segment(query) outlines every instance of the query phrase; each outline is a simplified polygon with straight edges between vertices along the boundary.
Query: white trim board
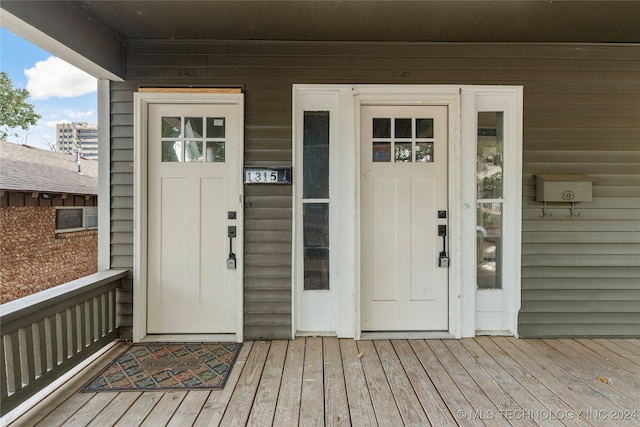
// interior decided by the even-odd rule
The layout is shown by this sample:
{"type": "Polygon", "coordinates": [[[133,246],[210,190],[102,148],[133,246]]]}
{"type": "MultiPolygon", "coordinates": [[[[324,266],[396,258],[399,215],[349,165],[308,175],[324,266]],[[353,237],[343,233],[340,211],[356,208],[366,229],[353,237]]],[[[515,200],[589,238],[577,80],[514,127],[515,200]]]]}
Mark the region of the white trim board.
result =
{"type": "MultiPolygon", "coordinates": [[[[134,257],[133,280],[133,342],[139,342],[145,340],[147,333],[147,237],[148,169],[147,146],[146,142],[147,138],[148,104],[226,104],[233,105],[237,108],[238,126],[237,133],[241,148],[244,143],[244,95],[240,93],[181,93],[135,92],[134,97],[134,156],[135,160],[134,175],[134,257]]],[[[233,340],[237,342],[243,342],[243,263],[238,261],[237,272],[238,284],[237,282],[236,331],[233,340]]],[[[236,167],[239,175],[244,161],[243,154],[243,147],[238,152],[236,167]]],[[[242,203],[244,195],[242,181],[238,179],[238,202],[242,203]]],[[[243,210],[238,208],[237,215],[238,225],[244,222],[243,210]]],[[[214,341],[221,335],[207,335],[214,341]]]]}
{"type": "MultiPolygon", "coordinates": [[[[302,164],[298,154],[300,134],[297,123],[305,105],[316,105],[313,100],[327,99],[326,109],[338,112],[340,152],[331,158],[339,163],[330,167],[339,173],[340,194],[331,194],[333,217],[342,219],[338,226],[340,241],[332,249],[331,256],[344,261],[338,265],[338,283],[333,284],[336,294],[333,305],[327,309],[334,313],[335,325],[331,332],[340,337],[359,339],[370,334],[361,335],[360,316],[360,224],[359,116],[361,105],[446,105],[449,111],[448,205],[449,227],[449,254],[451,261],[449,272],[449,326],[444,335],[457,338],[476,336],[476,298],[475,231],[476,199],[475,157],[477,104],[500,97],[514,112],[511,127],[514,148],[508,153],[514,179],[508,193],[510,204],[505,205],[511,250],[507,259],[509,280],[512,292],[508,297],[510,311],[507,322],[510,333],[517,336],[517,315],[520,305],[520,261],[521,175],[522,129],[522,86],[414,85],[293,85],[293,115],[294,185],[294,214],[292,274],[292,334],[305,335],[308,331],[298,329],[297,313],[300,308],[299,293],[300,271],[302,267],[299,224],[301,216],[295,209],[299,202],[298,185],[302,175],[302,164]]],[[[382,337],[385,333],[376,333],[375,337],[382,337]]]]}

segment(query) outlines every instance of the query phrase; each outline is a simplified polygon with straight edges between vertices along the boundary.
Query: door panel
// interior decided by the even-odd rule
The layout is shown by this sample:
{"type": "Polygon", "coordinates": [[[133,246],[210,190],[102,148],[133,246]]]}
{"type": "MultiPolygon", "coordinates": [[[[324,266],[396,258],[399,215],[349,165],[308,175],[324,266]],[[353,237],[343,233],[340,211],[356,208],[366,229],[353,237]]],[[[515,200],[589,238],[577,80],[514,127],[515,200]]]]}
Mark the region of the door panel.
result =
{"type": "Polygon", "coordinates": [[[148,245],[147,332],[151,334],[219,334],[236,332],[238,271],[226,268],[230,249],[226,230],[230,225],[238,227],[232,248],[239,257],[241,253],[241,221],[228,219],[228,211],[240,210],[238,187],[240,174],[237,158],[240,142],[237,132],[236,106],[222,104],[148,104],[148,245]]]}
{"type": "Polygon", "coordinates": [[[437,232],[438,225],[446,225],[446,218],[438,220],[438,210],[447,211],[447,108],[435,106],[363,106],[361,112],[361,224],[362,247],[361,298],[362,309],[361,330],[366,331],[434,331],[448,329],[448,269],[438,267],[438,256],[442,248],[442,239],[437,232]]]}

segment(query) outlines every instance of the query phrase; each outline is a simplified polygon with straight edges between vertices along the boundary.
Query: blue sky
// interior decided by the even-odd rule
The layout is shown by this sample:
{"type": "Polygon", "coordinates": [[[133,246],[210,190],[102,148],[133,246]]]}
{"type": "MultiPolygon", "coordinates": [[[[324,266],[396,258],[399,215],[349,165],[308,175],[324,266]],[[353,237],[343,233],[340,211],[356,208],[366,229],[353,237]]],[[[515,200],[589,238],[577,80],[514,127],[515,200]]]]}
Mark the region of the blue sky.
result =
{"type": "Polygon", "coordinates": [[[31,96],[27,101],[35,106],[36,112],[42,116],[37,125],[25,132],[19,129],[9,132],[18,134],[18,136],[9,136],[9,141],[47,149],[55,144],[55,123],[79,121],[97,124],[97,81],[92,77],[6,30],[1,27],[0,32],[0,69],[8,74],[14,87],[29,89],[31,96]]]}

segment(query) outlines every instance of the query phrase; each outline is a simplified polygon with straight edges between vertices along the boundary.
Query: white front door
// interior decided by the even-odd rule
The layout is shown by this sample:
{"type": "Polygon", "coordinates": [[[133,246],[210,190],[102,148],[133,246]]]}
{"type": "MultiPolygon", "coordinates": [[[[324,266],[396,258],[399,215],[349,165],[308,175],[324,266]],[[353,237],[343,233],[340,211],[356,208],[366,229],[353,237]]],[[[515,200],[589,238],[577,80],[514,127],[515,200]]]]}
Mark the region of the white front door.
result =
{"type": "Polygon", "coordinates": [[[238,123],[241,119],[236,104],[177,104],[149,103],[147,112],[148,212],[147,330],[148,334],[218,334],[237,333],[239,269],[229,269],[228,260],[234,257],[236,264],[241,261],[242,247],[242,234],[239,159],[241,155],[242,145],[238,123]],[[229,239],[230,230],[236,236],[229,239]]]}
{"type": "Polygon", "coordinates": [[[447,237],[439,236],[439,227],[448,225],[447,181],[448,110],[446,106],[363,106],[361,110],[361,294],[361,331],[446,331],[448,327],[448,268],[440,265],[440,252],[447,252],[447,237]]]}

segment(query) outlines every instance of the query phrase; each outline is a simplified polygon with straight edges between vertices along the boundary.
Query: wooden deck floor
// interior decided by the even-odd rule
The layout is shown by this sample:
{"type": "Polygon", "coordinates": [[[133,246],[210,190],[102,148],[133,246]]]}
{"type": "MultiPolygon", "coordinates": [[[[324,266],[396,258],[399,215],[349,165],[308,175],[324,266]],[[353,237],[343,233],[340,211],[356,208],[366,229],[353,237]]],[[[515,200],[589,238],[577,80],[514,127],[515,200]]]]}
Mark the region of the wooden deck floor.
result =
{"type": "Polygon", "coordinates": [[[244,426],[315,426],[328,425],[381,426],[516,425],[573,426],[640,425],[640,340],[584,339],[548,340],[525,340],[501,337],[483,337],[459,340],[392,340],[358,341],[343,339],[309,337],[291,341],[245,342],[225,389],[212,391],[131,392],[76,393],[79,387],[107,363],[122,347],[114,348],[71,384],[72,391],[48,398],[12,425],[60,426],[244,426]]]}

